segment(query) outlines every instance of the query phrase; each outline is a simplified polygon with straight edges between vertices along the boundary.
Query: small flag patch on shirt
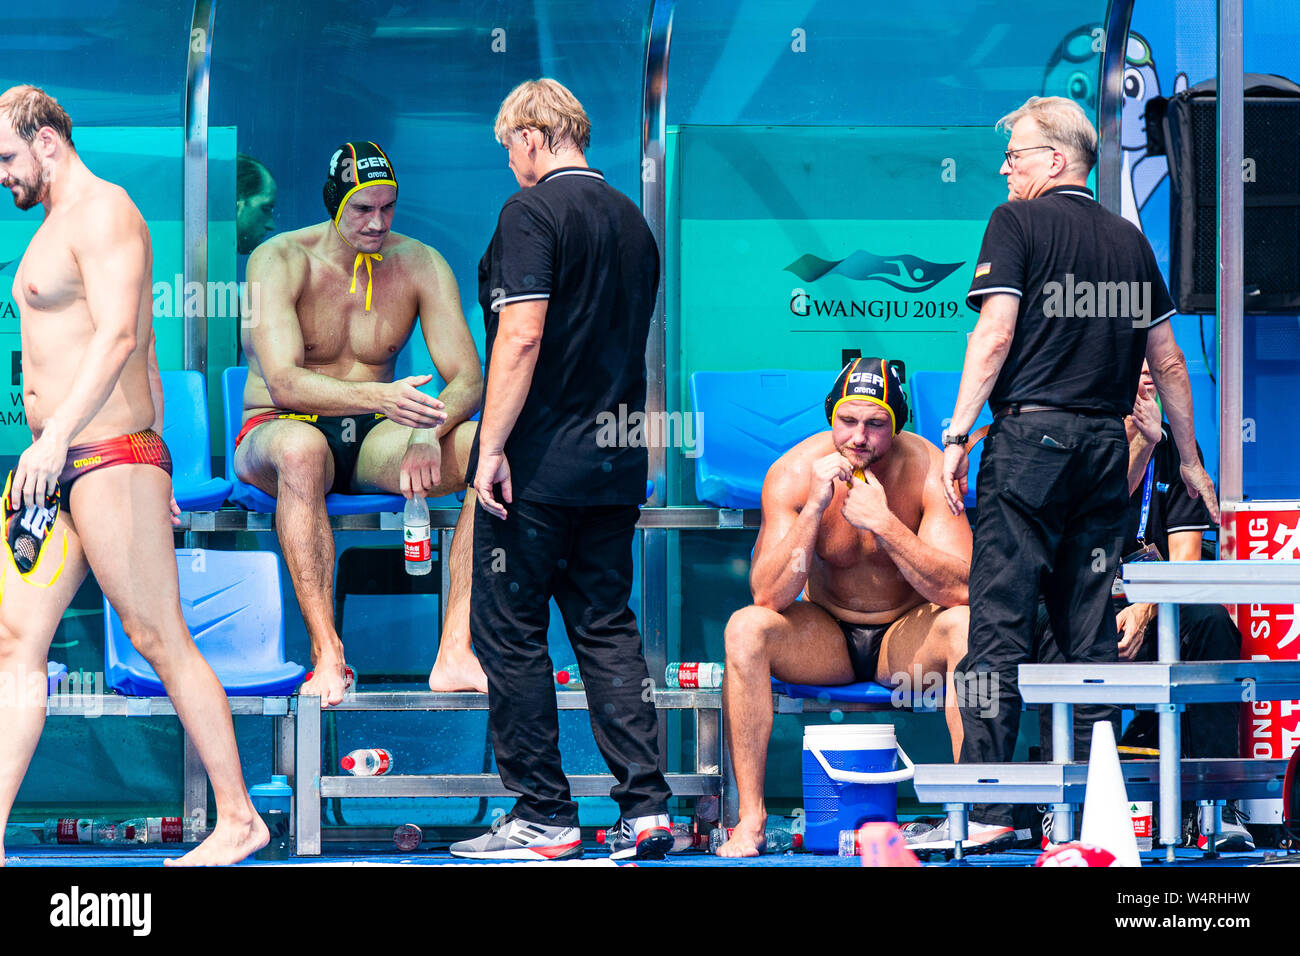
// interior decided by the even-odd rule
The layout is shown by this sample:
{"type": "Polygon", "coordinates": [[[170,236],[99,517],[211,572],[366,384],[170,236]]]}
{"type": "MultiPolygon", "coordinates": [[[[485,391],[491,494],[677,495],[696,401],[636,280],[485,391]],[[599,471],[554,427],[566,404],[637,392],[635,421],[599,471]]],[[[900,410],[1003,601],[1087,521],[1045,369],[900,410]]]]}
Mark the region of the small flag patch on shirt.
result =
{"type": "Polygon", "coordinates": [[[978,263],[975,273],[975,278],[977,279],[988,275],[991,271],[991,262],[978,263]]]}

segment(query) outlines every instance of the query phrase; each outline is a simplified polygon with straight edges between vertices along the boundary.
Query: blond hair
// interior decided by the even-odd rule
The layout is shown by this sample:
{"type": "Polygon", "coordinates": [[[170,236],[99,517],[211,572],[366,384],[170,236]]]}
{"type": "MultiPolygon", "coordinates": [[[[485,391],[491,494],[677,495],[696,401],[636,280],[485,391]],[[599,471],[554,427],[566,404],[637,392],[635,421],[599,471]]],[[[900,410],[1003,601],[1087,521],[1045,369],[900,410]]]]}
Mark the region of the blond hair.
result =
{"type": "Polygon", "coordinates": [[[28,144],[32,143],[40,129],[49,127],[61,136],[72,147],[72,120],[54,98],[39,88],[31,85],[18,85],[10,88],[0,95],[0,115],[9,121],[18,136],[28,144]]]}
{"type": "Polygon", "coordinates": [[[553,152],[559,147],[568,143],[584,153],[590,144],[590,121],[581,104],[567,88],[553,79],[542,78],[521,83],[510,92],[500,106],[494,125],[494,133],[499,143],[505,145],[509,136],[516,130],[533,128],[542,132],[547,148],[553,152]]]}
{"type": "Polygon", "coordinates": [[[1081,107],[1073,100],[1062,97],[1033,97],[1029,98],[1021,107],[1001,118],[994,128],[1008,133],[1019,120],[1027,118],[1033,120],[1048,141],[1067,155],[1071,165],[1080,165],[1085,175],[1096,165],[1098,140],[1096,131],[1081,107]]]}

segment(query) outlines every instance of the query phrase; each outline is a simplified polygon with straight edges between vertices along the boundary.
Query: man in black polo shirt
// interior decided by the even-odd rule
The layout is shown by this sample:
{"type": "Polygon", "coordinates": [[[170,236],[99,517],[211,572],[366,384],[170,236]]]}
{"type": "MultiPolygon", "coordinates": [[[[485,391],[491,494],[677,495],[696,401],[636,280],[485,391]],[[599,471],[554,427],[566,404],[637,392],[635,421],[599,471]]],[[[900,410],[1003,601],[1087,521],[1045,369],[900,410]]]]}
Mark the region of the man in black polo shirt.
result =
{"type": "Polygon", "coordinates": [[[488,677],[490,723],[499,773],[508,788],[520,794],[514,809],[487,834],[452,846],[454,855],[484,859],[556,859],[582,855],[577,809],[561,767],[555,686],[546,641],[551,597],[561,609],[586,691],[595,740],[618,782],[611,792],[623,814],[609,841],[613,858],[660,858],[672,844],[666,805],[671,793],[659,769],[656,710],[642,692],[649,682],[636,620],[628,605],[633,573],[632,545],[639,504],[644,502],[649,457],[643,443],[603,441],[599,424],[610,414],[645,412],[645,348],[658,284],[659,253],[640,210],[586,163],[590,121],[573,94],[552,79],[522,83],[503,101],[494,128],[522,190],[507,201],[479,270],[481,302],[487,327],[487,385],[482,421],[467,470],[480,504],[475,516],[471,632],[476,653],[488,677]]]}
{"type": "MultiPolygon", "coordinates": [[[[1129,445],[1128,485],[1130,497],[1126,513],[1124,555],[1133,557],[1151,544],[1162,558],[1177,561],[1201,560],[1203,535],[1213,525],[1203,500],[1191,498],[1179,476],[1179,459],[1154,397],[1154,386],[1145,364],[1132,415],[1124,421],[1129,445]]],[[[1179,619],[1180,659],[1187,661],[1237,660],[1241,653],[1241,634],[1222,605],[1181,605],[1179,619]]],[[[1183,756],[1195,758],[1230,758],[1238,756],[1238,722],[1241,705],[1232,703],[1190,704],[1182,714],[1183,756]]],[[[1118,655],[1121,661],[1152,661],[1156,659],[1156,606],[1148,603],[1130,604],[1117,589],[1112,599],[1118,655]]],[[[1139,710],[1119,741],[1121,754],[1132,757],[1157,756],[1157,724],[1155,711],[1139,710]]],[[[1092,721],[1106,719],[1119,726],[1119,707],[1102,705],[1075,706],[1075,754],[1087,755],[1092,721]]],[[[1221,851],[1254,849],[1253,841],[1233,800],[1223,810],[1223,821],[1216,848],[1221,851]]],[[[1037,659],[1045,664],[1066,660],[1055,640],[1044,605],[1040,601],[1036,624],[1037,659]]],[[[1040,706],[1040,736],[1044,759],[1052,759],[1050,707],[1040,706]]]]}
{"type": "MultiPolygon", "coordinates": [[[[1085,183],[1096,158],[1096,133],[1078,105],[1061,97],[1032,98],[997,124],[1011,132],[1003,166],[1010,201],[994,210],[985,234],[968,303],[981,314],[969,341],[959,395],[945,442],[945,493],[954,512],[961,511],[967,467],[966,436],[986,398],[994,413],[979,476],[970,590],[971,618],[968,653],[959,669],[994,674],[997,714],[984,720],[974,708],[964,707],[962,762],[1007,762],[1012,756],[1020,718],[1017,666],[1032,659],[1035,609],[1041,592],[1059,642],[1071,662],[1115,661],[1116,643],[1109,598],[1123,543],[1128,452],[1122,420],[1131,410],[1144,354],[1148,356],[1180,456],[1182,477],[1192,495],[1201,495],[1217,521],[1213,485],[1197,458],[1186,364],[1166,321],[1175,310],[1146,240],[1135,227],[1099,206],[1085,183]]],[[[1010,807],[975,807],[970,836],[973,845],[1012,837],[1010,807]]],[[[921,837],[937,843],[949,839],[945,825],[921,837]]]]}

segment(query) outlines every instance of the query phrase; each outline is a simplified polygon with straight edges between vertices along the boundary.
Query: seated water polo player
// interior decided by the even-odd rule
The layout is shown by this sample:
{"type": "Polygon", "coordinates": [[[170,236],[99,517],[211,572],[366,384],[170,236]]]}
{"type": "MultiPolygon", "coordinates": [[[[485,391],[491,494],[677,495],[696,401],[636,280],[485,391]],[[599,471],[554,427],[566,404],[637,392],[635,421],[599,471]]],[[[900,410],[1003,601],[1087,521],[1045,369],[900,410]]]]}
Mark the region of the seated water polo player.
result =
{"type": "MultiPolygon", "coordinates": [[[[331,157],[323,196],[331,220],[270,238],[253,252],[247,265],[253,312],[243,337],[249,363],[244,414],[233,463],[239,478],[277,497],[276,528],[310,638],[314,673],[301,692],[320,696],[324,705],[339,703],[344,693],[344,653],[333,619],[334,544],[323,499],[328,492],[384,492],[435,497],[462,489],[475,426],[467,421],[481,405],[482,385],[479,357],[463,316],[456,281],[444,258],[426,244],[390,231],[397,195],[396,173],[383,150],[371,142],[344,143],[331,157]],[[413,376],[394,381],[395,361],[412,334],[417,314],[430,356],[446,384],[438,399],[419,391],[433,376],[413,376]]],[[[433,690],[486,690],[486,679],[470,647],[468,599],[474,493],[466,495],[450,555],[451,589],[438,656],[429,681],[433,690]]]]}
{"type": "Polygon", "coordinates": [[[897,373],[879,358],[856,359],[842,370],[825,402],[831,429],[808,438],[781,457],[767,473],[762,490],[762,521],[752,559],[751,587],[755,603],[736,612],[727,623],[723,705],[739,799],[739,823],[718,853],[728,857],[761,853],[766,815],[763,798],[766,752],[772,726],[771,677],[798,683],[833,685],[872,680],[893,686],[895,675],[941,675],[946,687],[945,712],[955,754],[959,752],[962,729],[951,684],[951,670],[965,656],[968,621],[967,590],[972,534],[966,518],[951,515],[942,493],[942,453],[923,437],[901,431],[909,411],[897,373]]]}
{"type": "Polygon", "coordinates": [[[162,441],[163,401],[153,342],[150,287],[152,255],[148,228],[126,191],[93,175],[72,145],[72,122],[56,101],[34,86],[19,86],[0,94],[0,184],[11,191],[19,210],[44,205],[44,218],[25,251],[12,285],[22,333],[23,405],[34,439],[21,456],[4,494],[6,540],[18,553],[0,556],[0,835],[40,737],[47,708],[46,664],[49,646],[63,614],[90,568],[135,647],[159,675],[212,781],[218,823],[205,841],[180,860],[186,864],[234,864],[267,843],[268,834],[245,789],[229,706],[219,681],[196,647],[182,618],[170,512],[170,461],[162,441]]]}

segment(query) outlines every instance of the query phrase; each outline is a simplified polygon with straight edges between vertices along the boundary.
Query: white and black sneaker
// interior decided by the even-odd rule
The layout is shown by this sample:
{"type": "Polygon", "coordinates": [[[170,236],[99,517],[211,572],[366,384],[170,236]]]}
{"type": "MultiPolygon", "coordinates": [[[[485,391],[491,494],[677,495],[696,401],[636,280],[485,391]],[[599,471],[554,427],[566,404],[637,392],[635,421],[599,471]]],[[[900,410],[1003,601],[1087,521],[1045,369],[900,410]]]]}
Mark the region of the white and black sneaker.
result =
{"type": "Polygon", "coordinates": [[[583,853],[579,827],[564,827],[533,823],[506,815],[494,822],[490,831],[478,837],[452,844],[450,848],[451,855],[463,858],[489,860],[556,860],[580,857],[583,853]]]}
{"type": "MultiPolygon", "coordinates": [[[[980,823],[976,821],[968,821],[966,838],[962,843],[962,849],[998,850],[1010,848],[1021,835],[1013,827],[980,823]]],[[[925,829],[914,827],[909,831],[904,832],[909,849],[932,851],[955,850],[956,844],[949,831],[949,823],[947,819],[935,826],[925,829]]]]}
{"type": "Polygon", "coordinates": [[[632,859],[645,860],[661,860],[673,846],[674,840],[671,829],[671,822],[666,813],[632,818],[620,817],[618,824],[607,832],[606,839],[610,849],[610,860],[632,859]]]}
{"type": "MultiPolygon", "coordinates": [[[[1215,844],[1215,852],[1249,852],[1255,849],[1253,838],[1249,831],[1243,824],[1249,820],[1248,815],[1240,809],[1236,801],[1227,801],[1221,812],[1221,826],[1215,844]]],[[[1208,839],[1204,833],[1199,833],[1197,840],[1197,847],[1205,851],[1208,847],[1208,839]]]]}

